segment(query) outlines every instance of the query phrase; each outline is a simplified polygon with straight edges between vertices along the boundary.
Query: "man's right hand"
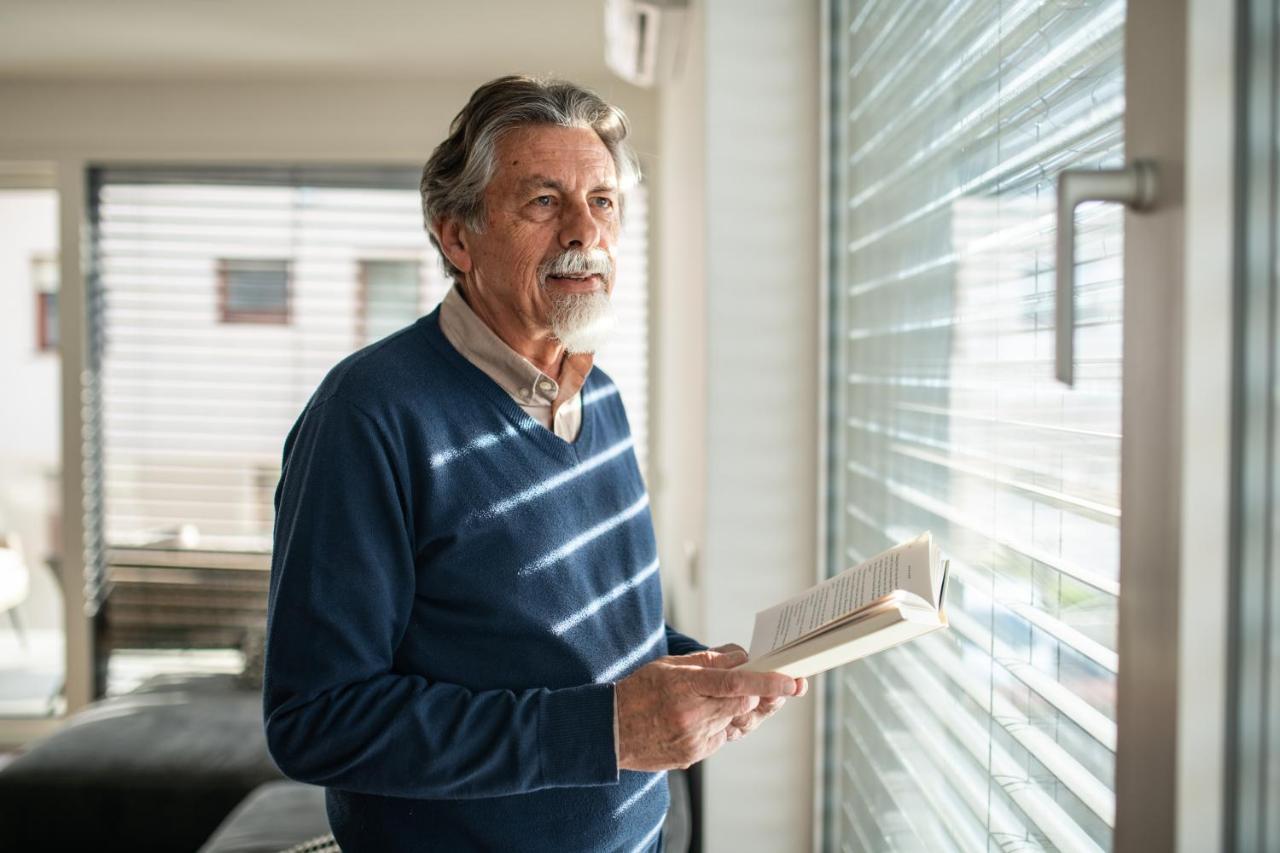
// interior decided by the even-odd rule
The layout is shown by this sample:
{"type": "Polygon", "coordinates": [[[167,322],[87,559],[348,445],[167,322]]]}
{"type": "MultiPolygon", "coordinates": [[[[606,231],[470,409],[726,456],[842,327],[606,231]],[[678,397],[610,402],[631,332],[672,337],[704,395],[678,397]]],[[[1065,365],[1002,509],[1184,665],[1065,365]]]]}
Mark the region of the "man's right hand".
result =
{"type": "Polygon", "coordinates": [[[707,651],[694,654],[662,657],[647,664],[615,684],[619,731],[618,766],[623,769],[646,771],[684,769],[717,751],[727,740],[727,729],[734,718],[754,710],[761,698],[796,695],[798,680],[779,674],[729,670],[747,660],[745,653],[707,651]]]}

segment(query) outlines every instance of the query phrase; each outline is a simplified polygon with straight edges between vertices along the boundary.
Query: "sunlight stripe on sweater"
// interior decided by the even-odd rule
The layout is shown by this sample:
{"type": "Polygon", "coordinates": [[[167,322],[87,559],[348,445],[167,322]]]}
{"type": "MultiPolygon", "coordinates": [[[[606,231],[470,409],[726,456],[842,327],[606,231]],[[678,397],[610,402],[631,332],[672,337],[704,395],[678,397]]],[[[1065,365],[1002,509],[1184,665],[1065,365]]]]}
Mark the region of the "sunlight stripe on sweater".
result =
{"type": "MultiPolygon", "coordinates": [[[[535,428],[544,428],[541,424],[531,418],[526,422],[515,426],[509,425],[497,432],[483,434],[459,446],[445,449],[432,455],[429,463],[432,468],[437,468],[448,464],[477,450],[488,448],[502,441],[535,428]]],[[[600,400],[618,393],[617,386],[610,384],[581,395],[583,408],[600,400]]]]}
{"type": "Polygon", "coordinates": [[[646,492],[640,499],[621,512],[595,525],[531,564],[519,570],[518,574],[527,575],[535,573],[555,564],[587,544],[626,522],[641,513],[649,505],[649,497],[646,492]]]}
{"type": "Polygon", "coordinates": [[[616,385],[610,384],[583,394],[582,399],[583,406],[589,405],[602,399],[619,393],[618,389],[616,385]]]}
{"type": "Polygon", "coordinates": [[[605,593],[594,599],[585,606],[553,626],[552,631],[557,635],[562,635],[629,591],[635,589],[656,572],[660,563],[655,559],[647,567],[605,593]]]}
{"type": "Polygon", "coordinates": [[[585,474],[618,457],[634,446],[633,438],[627,438],[588,458],[572,468],[544,481],[523,490],[512,497],[496,502],[480,514],[483,517],[494,517],[507,512],[519,505],[549,492],[585,474]]]}
{"type": "Polygon", "coordinates": [[[626,671],[652,649],[665,636],[665,625],[660,625],[656,631],[652,634],[638,647],[617,661],[594,680],[598,683],[610,682],[616,677],[626,671]]]}
{"type": "Polygon", "coordinates": [[[613,818],[618,818],[649,792],[661,781],[666,777],[666,771],[661,771],[656,773],[639,789],[632,794],[613,811],[613,818]]]}
{"type": "MultiPolygon", "coordinates": [[[[432,468],[437,468],[452,462],[474,451],[490,447],[507,438],[512,437],[531,427],[523,425],[519,427],[509,425],[499,432],[484,434],[457,447],[445,449],[432,455],[429,463],[432,468]]],[[[534,421],[531,426],[541,426],[534,421]]]]}

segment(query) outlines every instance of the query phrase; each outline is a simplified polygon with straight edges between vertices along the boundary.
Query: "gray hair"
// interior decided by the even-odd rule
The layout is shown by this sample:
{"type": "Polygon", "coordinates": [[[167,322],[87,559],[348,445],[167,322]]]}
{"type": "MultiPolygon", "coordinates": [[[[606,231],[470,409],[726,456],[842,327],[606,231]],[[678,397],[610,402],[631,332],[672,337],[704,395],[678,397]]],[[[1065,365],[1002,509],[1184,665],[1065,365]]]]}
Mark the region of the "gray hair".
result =
{"type": "Polygon", "coordinates": [[[629,123],[622,110],[608,103],[593,92],[568,82],[513,75],[495,79],[478,88],[452,122],[448,137],[437,146],[424,166],[420,187],[425,226],[432,243],[440,252],[446,272],[459,283],[463,275],[444,254],[434,224],[443,218],[456,217],[474,232],[482,231],[485,221],[483,194],[496,170],[496,145],[504,134],[516,128],[531,125],[549,125],[570,128],[592,128],[610,152],[618,178],[620,192],[632,187],[641,178],[638,159],[627,141],[629,123]]]}

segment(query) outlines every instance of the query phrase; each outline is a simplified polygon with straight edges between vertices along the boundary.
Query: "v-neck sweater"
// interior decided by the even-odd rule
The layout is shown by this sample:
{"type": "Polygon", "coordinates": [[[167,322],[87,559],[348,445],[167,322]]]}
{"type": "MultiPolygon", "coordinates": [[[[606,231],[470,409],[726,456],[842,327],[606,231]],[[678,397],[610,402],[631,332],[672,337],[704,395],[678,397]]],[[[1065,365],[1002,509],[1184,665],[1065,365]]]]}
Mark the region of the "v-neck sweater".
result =
{"type": "Polygon", "coordinates": [[[581,389],[594,364],[594,355],[590,353],[565,354],[562,359],[559,380],[553,379],[513,349],[473,311],[463,296],[459,285],[455,284],[446,294],[439,307],[439,324],[442,334],[458,352],[479,368],[505,391],[521,409],[565,441],[574,441],[582,422],[581,389]]]}
{"type": "Polygon", "coordinates": [[[583,422],[576,440],[568,443],[534,421],[494,382],[453,348],[440,330],[438,311],[343,360],[328,373],[285,440],[269,594],[264,711],[270,753],[287,776],[324,787],[331,829],[346,853],[435,849],[630,850],[655,848],[669,802],[665,774],[619,770],[615,756],[613,705],[616,682],[655,657],[703,648],[665,626],[649,503],[616,387],[604,372],[594,368],[583,388],[583,422]]]}

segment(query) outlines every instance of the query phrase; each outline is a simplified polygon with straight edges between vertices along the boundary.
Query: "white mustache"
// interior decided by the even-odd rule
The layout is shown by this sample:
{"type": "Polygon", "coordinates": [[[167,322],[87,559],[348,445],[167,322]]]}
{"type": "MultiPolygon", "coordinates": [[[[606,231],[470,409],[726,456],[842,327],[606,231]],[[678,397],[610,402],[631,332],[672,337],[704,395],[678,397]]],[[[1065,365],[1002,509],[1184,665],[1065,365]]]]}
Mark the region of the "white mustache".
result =
{"type": "Polygon", "coordinates": [[[613,280],[613,264],[608,254],[603,249],[595,249],[588,251],[571,249],[543,262],[539,271],[539,280],[543,285],[548,277],[598,275],[606,282],[613,280]]]}

